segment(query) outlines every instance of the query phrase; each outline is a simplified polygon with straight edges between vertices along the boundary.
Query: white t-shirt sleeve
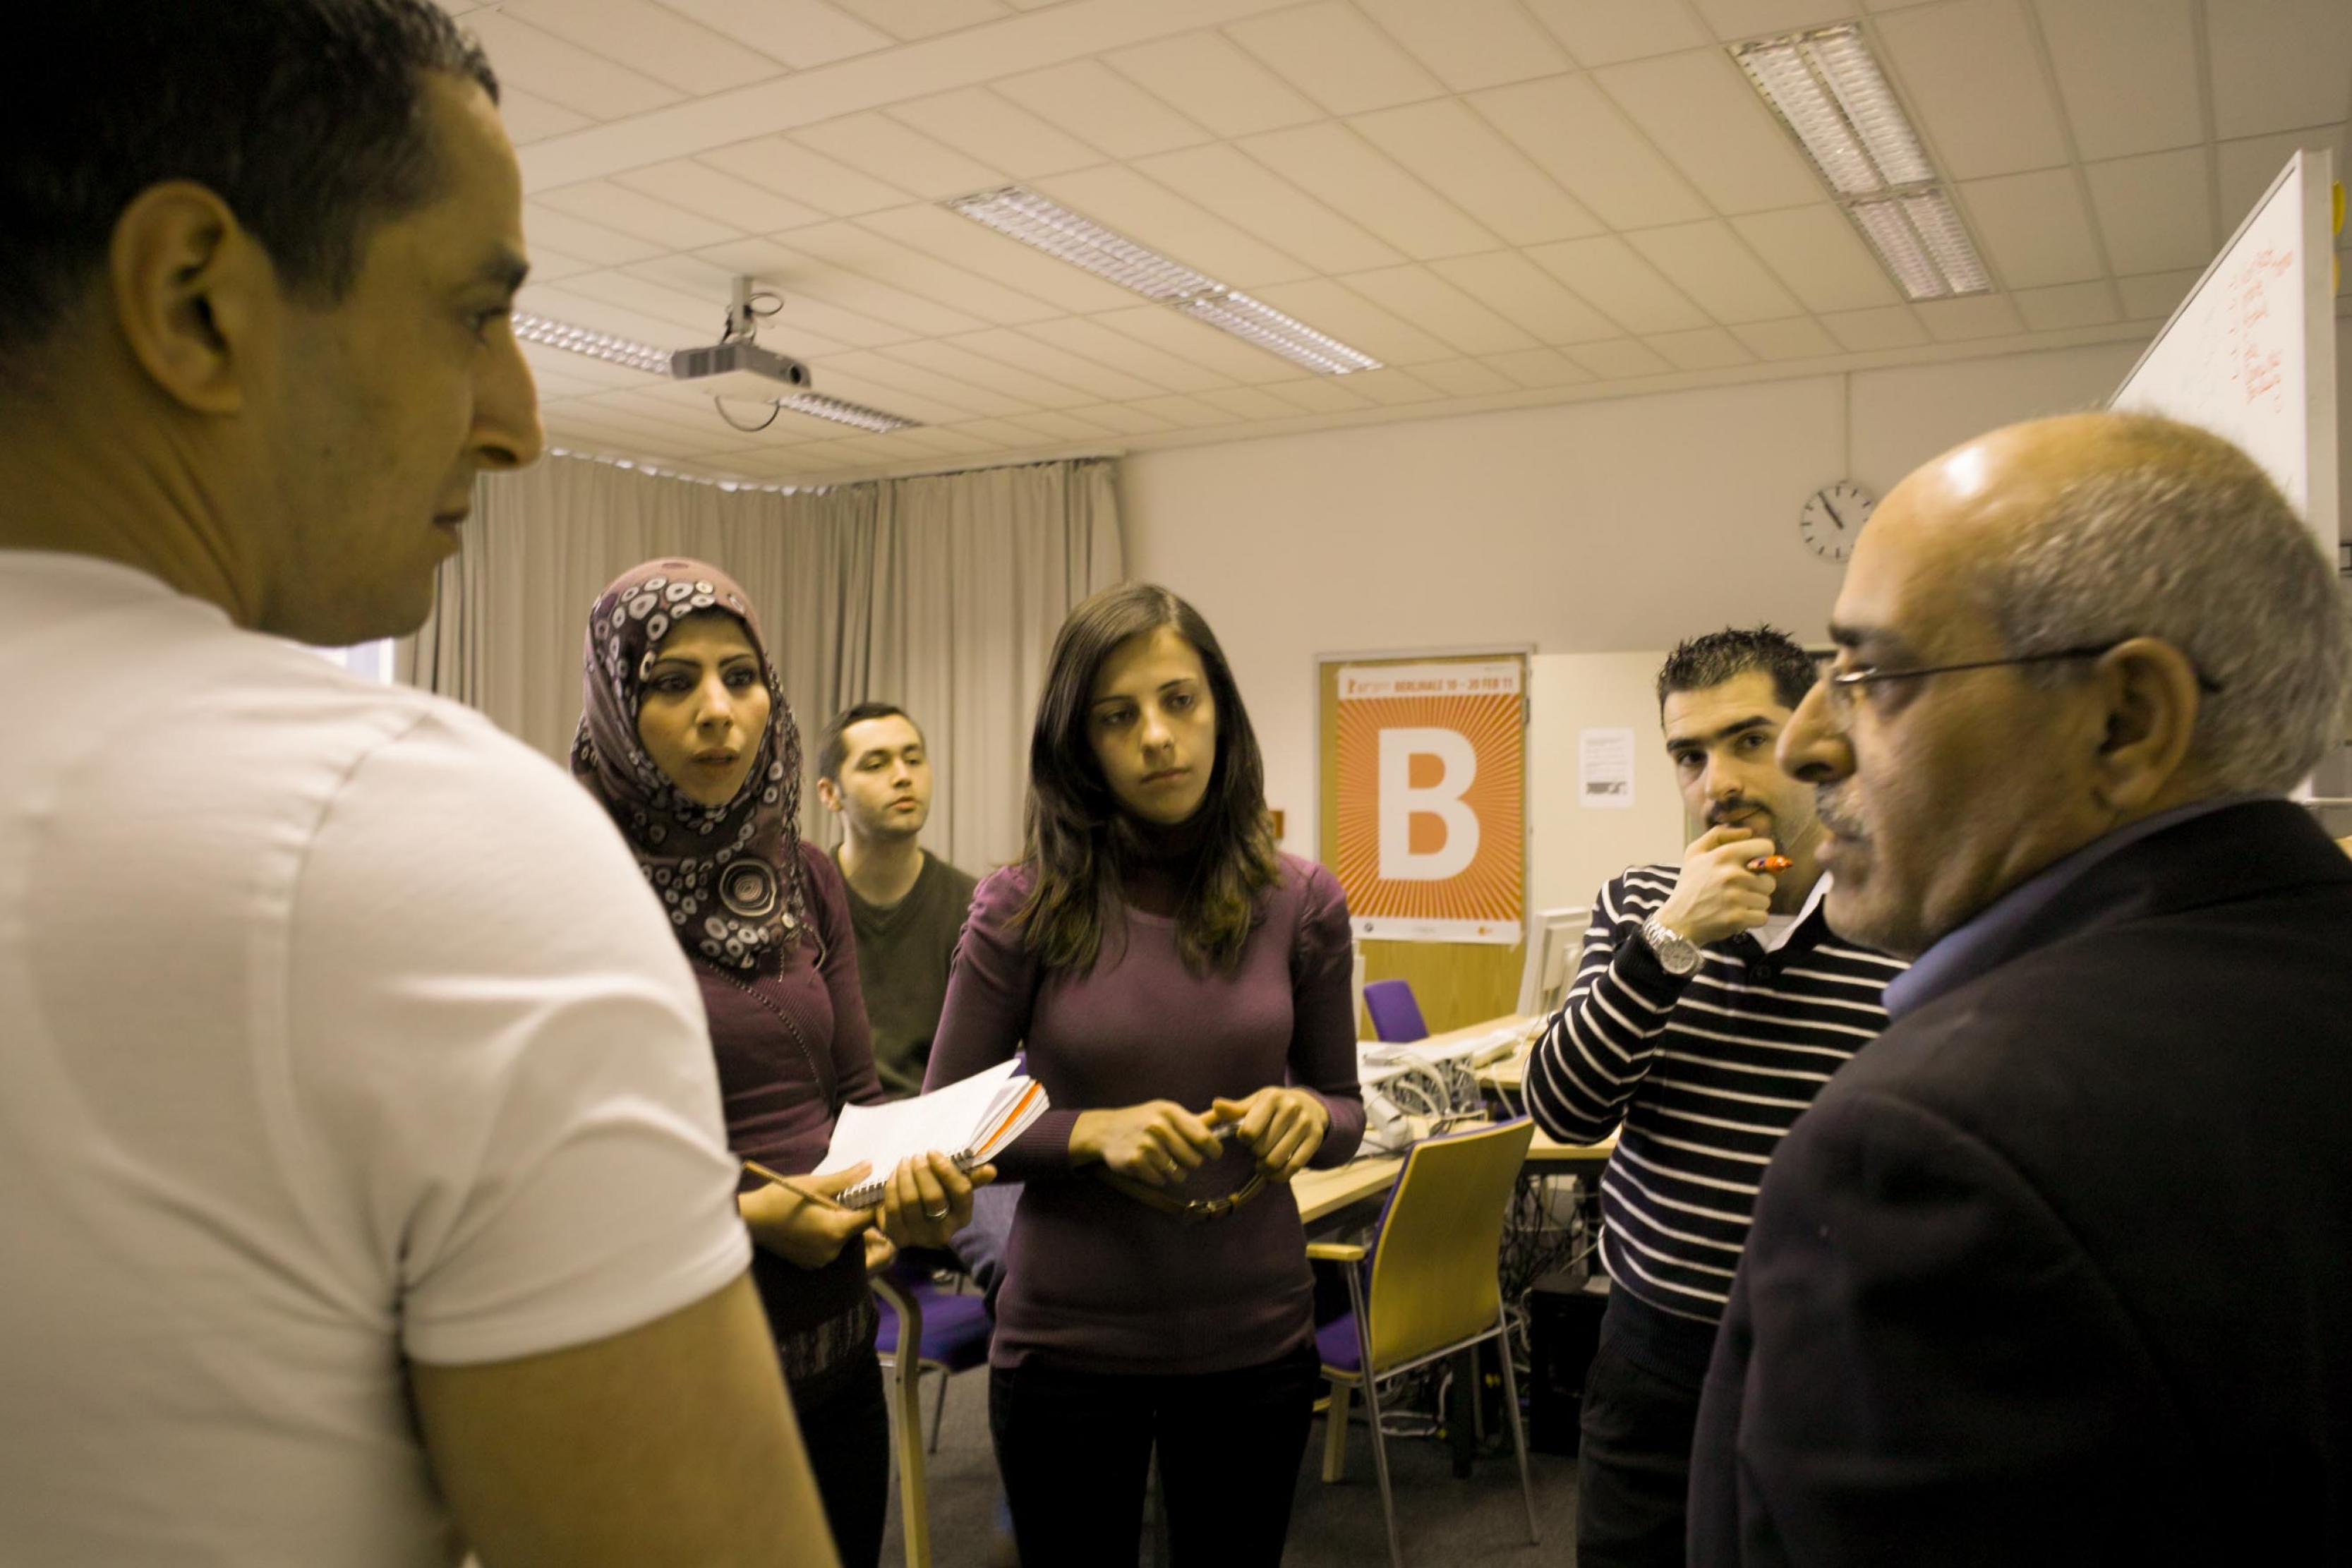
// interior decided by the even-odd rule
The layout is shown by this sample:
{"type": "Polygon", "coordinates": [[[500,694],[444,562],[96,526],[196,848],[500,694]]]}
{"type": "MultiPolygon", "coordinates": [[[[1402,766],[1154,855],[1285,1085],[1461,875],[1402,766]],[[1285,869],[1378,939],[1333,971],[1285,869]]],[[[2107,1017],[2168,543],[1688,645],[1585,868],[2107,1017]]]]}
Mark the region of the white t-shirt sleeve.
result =
{"type": "Polygon", "coordinates": [[[448,1364],[503,1360],[591,1342],[639,1326],[710,1295],[748,1266],[749,1240],[733,1203],[739,1168],[727,1151],[716,1073],[698,991],[665,915],[603,810],[572,779],[470,714],[435,704],[414,728],[365,754],[326,809],[296,883],[290,918],[287,1081],[306,1114],[287,1120],[337,1146],[303,1151],[297,1163],[322,1185],[313,1222],[359,1227],[332,1245],[371,1291],[388,1291],[404,1350],[415,1360],[448,1364]]]}

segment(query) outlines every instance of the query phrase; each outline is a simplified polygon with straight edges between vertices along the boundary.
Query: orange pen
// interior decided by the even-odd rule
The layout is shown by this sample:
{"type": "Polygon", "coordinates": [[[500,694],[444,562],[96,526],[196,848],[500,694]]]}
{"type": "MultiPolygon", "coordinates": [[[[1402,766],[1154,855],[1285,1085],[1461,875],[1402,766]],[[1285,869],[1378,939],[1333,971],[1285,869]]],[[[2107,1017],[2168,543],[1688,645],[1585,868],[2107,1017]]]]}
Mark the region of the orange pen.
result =
{"type": "Polygon", "coordinates": [[[1789,858],[1775,854],[1751,859],[1747,864],[1747,868],[1756,873],[1773,873],[1786,870],[1794,864],[1789,858]]]}

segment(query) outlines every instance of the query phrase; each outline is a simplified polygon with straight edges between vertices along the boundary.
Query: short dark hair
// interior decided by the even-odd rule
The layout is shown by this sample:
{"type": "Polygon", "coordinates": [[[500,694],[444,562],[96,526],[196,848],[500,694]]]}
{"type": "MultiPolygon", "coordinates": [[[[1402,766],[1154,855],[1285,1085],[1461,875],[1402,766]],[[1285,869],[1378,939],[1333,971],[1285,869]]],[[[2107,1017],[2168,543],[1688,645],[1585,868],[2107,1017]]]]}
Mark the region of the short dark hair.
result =
{"type": "Polygon", "coordinates": [[[820,778],[830,779],[838,784],[840,772],[846,761],[845,731],[856,724],[893,716],[906,718],[921,739],[921,729],[899,706],[877,700],[861,701],[834,715],[823,728],[817,756],[817,773],[820,778]]]}
{"type": "Polygon", "coordinates": [[[1107,921],[1124,915],[1123,871],[1135,864],[1142,840],[1112,794],[1087,737],[1087,723],[1096,675],[1112,651],[1131,637],[1171,626],[1199,652],[1216,719],[1216,755],[1206,794],[1195,816],[1202,828],[1201,857],[1175,910],[1178,953],[1193,973],[1234,970],[1258,913],[1259,896],[1279,880],[1280,868],[1265,801],[1263,758],[1231,668],[1211,628],[1193,606],[1163,586],[1130,583],[1100,591],[1076,606],[1055,637],[1033,731],[1024,858],[1036,880],[1015,921],[1044,969],[1088,973],[1099,956],[1107,921]]]}
{"type": "Polygon", "coordinates": [[[497,100],[498,81],[481,51],[429,0],[110,0],[32,6],[10,24],[18,60],[72,75],[56,92],[9,92],[0,107],[0,364],[15,368],[62,326],[104,261],[120,215],[143,190],[172,180],[192,181],[215,193],[264,248],[287,290],[316,303],[341,300],[356,278],[364,239],[374,224],[425,205],[442,187],[444,174],[423,112],[427,72],[470,79],[497,100]]]}
{"type": "Polygon", "coordinates": [[[1768,624],[1751,629],[1727,628],[1683,642],[1672,651],[1658,675],[1655,690],[1661,707],[1671,693],[1707,689],[1754,670],[1769,675],[1779,704],[1792,710],[1800,705],[1815,682],[1819,671],[1811,655],[1789,635],[1768,624]]]}

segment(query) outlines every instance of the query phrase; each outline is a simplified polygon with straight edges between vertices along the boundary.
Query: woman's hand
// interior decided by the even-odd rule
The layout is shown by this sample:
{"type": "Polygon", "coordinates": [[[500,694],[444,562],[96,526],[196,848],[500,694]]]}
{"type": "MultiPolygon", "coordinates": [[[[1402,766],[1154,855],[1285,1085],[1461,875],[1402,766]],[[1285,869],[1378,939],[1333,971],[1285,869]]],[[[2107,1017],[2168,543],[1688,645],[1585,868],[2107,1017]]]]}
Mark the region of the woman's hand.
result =
{"type": "Polygon", "coordinates": [[[816,1269],[831,1263],[849,1242],[872,1227],[875,1216],[873,1210],[846,1208],[832,1200],[866,1179],[871,1166],[864,1163],[829,1175],[799,1177],[789,1183],[775,1183],[738,1195],[739,1209],[760,1247],[803,1268],[816,1269]]]}
{"type": "Polygon", "coordinates": [[[863,1236],[865,1270],[869,1280],[877,1276],[887,1268],[897,1254],[897,1247],[878,1228],[868,1228],[863,1236]]]}
{"type": "Polygon", "coordinates": [[[1254,1153],[1269,1181],[1286,1183],[1304,1168],[1322,1143],[1329,1124],[1329,1109],[1319,1098],[1302,1089],[1270,1085],[1241,1100],[1217,1099],[1210,1114],[1219,1121],[1234,1123],[1238,1138],[1254,1153]]]}
{"type": "Polygon", "coordinates": [[[879,1231],[898,1247],[940,1247],[970,1223],[973,1190],[994,1180],[993,1167],[982,1166],[967,1176],[944,1154],[933,1152],[902,1161],[886,1184],[878,1220],[879,1231]]]}
{"type": "Polygon", "coordinates": [[[1118,1174],[1158,1187],[1178,1182],[1222,1152],[1222,1145],[1204,1120],[1174,1102],[1162,1100],[1120,1109],[1081,1112],[1074,1124],[1069,1145],[1075,1164],[1099,1162],[1118,1174]]]}

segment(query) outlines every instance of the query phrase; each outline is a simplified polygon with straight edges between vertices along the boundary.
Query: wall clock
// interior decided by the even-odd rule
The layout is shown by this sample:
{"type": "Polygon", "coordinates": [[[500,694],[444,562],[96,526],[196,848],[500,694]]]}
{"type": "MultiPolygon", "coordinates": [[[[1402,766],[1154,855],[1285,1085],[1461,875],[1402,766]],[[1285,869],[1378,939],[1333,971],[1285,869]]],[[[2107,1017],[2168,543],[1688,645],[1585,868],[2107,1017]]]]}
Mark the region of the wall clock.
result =
{"type": "Polygon", "coordinates": [[[1799,527],[1804,544],[1827,560],[1845,561],[1863,525],[1876,504],[1875,497],[1851,480],[1842,480],[1818,490],[1806,500],[1800,513],[1799,527]]]}

